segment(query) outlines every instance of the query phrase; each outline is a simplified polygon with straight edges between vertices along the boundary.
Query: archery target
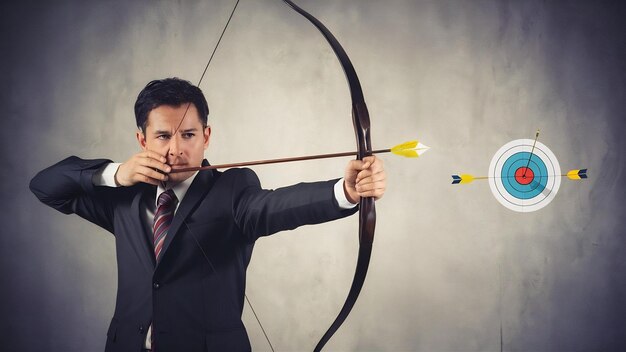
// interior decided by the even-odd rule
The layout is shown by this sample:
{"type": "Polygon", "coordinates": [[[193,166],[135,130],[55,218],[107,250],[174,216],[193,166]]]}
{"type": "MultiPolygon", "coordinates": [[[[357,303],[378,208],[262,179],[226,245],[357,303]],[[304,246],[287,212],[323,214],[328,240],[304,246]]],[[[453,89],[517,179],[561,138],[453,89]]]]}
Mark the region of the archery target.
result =
{"type": "Polygon", "coordinates": [[[549,204],[556,195],[561,183],[561,170],[557,159],[549,148],[537,141],[533,150],[534,139],[519,139],[507,143],[496,152],[490,164],[488,179],[491,190],[496,199],[507,208],[519,212],[530,212],[538,210],[549,204]]]}

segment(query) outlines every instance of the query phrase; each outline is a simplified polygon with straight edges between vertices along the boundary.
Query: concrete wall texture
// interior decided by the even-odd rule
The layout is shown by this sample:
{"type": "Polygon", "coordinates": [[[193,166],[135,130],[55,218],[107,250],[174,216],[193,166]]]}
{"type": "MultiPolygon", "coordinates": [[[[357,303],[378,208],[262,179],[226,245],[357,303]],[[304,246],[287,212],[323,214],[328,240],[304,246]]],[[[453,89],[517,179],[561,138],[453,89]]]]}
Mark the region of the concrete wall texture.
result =
{"type": "MultiPolygon", "coordinates": [[[[389,177],[388,194],[378,202],[377,233],[369,275],[353,312],[327,347],[332,351],[601,351],[626,350],[625,169],[626,46],[625,5],[617,1],[544,1],[448,0],[412,1],[302,0],[298,3],[327,25],[345,47],[361,79],[371,116],[374,146],[381,149],[416,137],[433,148],[418,161],[383,156],[389,177]],[[532,137],[541,128],[539,140],[553,151],[564,171],[587,167],[590,179],[580,182],[564,180],[554,201],[539,211],[525,214],[509,211],[495,200],[486,181],[453,187],[449,175],[456,173],[486,174],[493,153],[510,140],[532,137]]],[[[5,3],[1,4],[2,152],[0,267],[2,286],[0,329],[2,351],[102,351],[115,302],[116,274],[114,236],[74,216],[65,216],[40,204],[28,190],[28,182],[37,171],[71,154],[124,161],[137,150],[132,106],[139,91],[151,79],[178,76],[196,83],[235,1],[66,1],[5,3]]],[[[350,150],[354,147],[349,94],[341,68],[324,39],[307,21],[277,0],[242,1],[201,86],[209,101],[213,134],[207,158],[214,163],[350,150]]],[[[352,278],[357,250],[357,218],[284,232],[258,241],[248,275],[248,295],[277,351],[311,350],[340,309],[352,278]]],[[[254,167],[266,188],[341,176],[346,159],[254,167]]],[[[243,315],[255,350],[270,350],[248,306],[243,315]]]]}

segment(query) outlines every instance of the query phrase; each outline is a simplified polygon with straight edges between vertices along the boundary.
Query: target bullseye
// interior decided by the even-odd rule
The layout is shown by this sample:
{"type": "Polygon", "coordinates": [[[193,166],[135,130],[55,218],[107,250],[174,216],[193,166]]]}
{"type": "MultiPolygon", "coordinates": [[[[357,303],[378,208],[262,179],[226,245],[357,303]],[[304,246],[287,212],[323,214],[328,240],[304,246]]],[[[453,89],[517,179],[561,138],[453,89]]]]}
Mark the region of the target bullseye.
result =
{"type": "Polygon", "coordinates": [[[515,172],[515,180],[521,185],[526,185],[532,182],[534,178],[534,173],[531,168],[523,167],[519,167],[515,172]]]}

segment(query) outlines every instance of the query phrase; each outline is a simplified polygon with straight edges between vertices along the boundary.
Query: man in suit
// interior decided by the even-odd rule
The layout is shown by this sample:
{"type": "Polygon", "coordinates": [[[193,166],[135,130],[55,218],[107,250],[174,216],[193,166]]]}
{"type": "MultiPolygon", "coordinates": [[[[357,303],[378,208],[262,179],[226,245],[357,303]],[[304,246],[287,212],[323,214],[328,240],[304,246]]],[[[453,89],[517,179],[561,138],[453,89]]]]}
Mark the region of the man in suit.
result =
{"type": "Polygon", "coordinates": [[[172,78],[150,82],[138,96],[135,108],[138,129],[136,136],[142,150],[123,163],[114,163],[107,159],[85,160],[72,156],[38,173],[31,182],[31,190],[44,203],[66,214],[74,213],[115,235],[118,270],[118,289],[115,311],[108,331],[105,352],[154,350],[159,352],[178,351],[250,351],[250,344],[241,318],[244,302],[246,271],[256,238],[303,225],[329,221],[353,214],[360,197],[382,197],[386,184],[382,161],[374,157],[348,162],[343,179],[299,184],[274,190],[263,190],[254,172],[248,169],[230,169],[224,172],[212,170],[171,173],[176,169],[205,165],[204,151],[208,148],[211,130],[207,123],[208,105],[200,89],[183,80],[172,78]]]}

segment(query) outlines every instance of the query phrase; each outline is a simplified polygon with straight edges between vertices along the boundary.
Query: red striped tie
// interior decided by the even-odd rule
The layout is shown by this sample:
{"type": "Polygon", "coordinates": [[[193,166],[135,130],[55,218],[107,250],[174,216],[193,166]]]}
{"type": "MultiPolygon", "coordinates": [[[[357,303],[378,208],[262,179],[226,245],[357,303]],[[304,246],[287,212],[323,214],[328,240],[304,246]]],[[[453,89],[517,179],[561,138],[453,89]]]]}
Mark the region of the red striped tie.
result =
{"type": "Polygon", "coordinates": [[[157,203],[157,209],[154,217],[153,230],[153,236],[155,256],[157,263],[164,243],[164,241],[173,218],[177,200],[176,196],[171,189],[160,194],[157,203]]]}

